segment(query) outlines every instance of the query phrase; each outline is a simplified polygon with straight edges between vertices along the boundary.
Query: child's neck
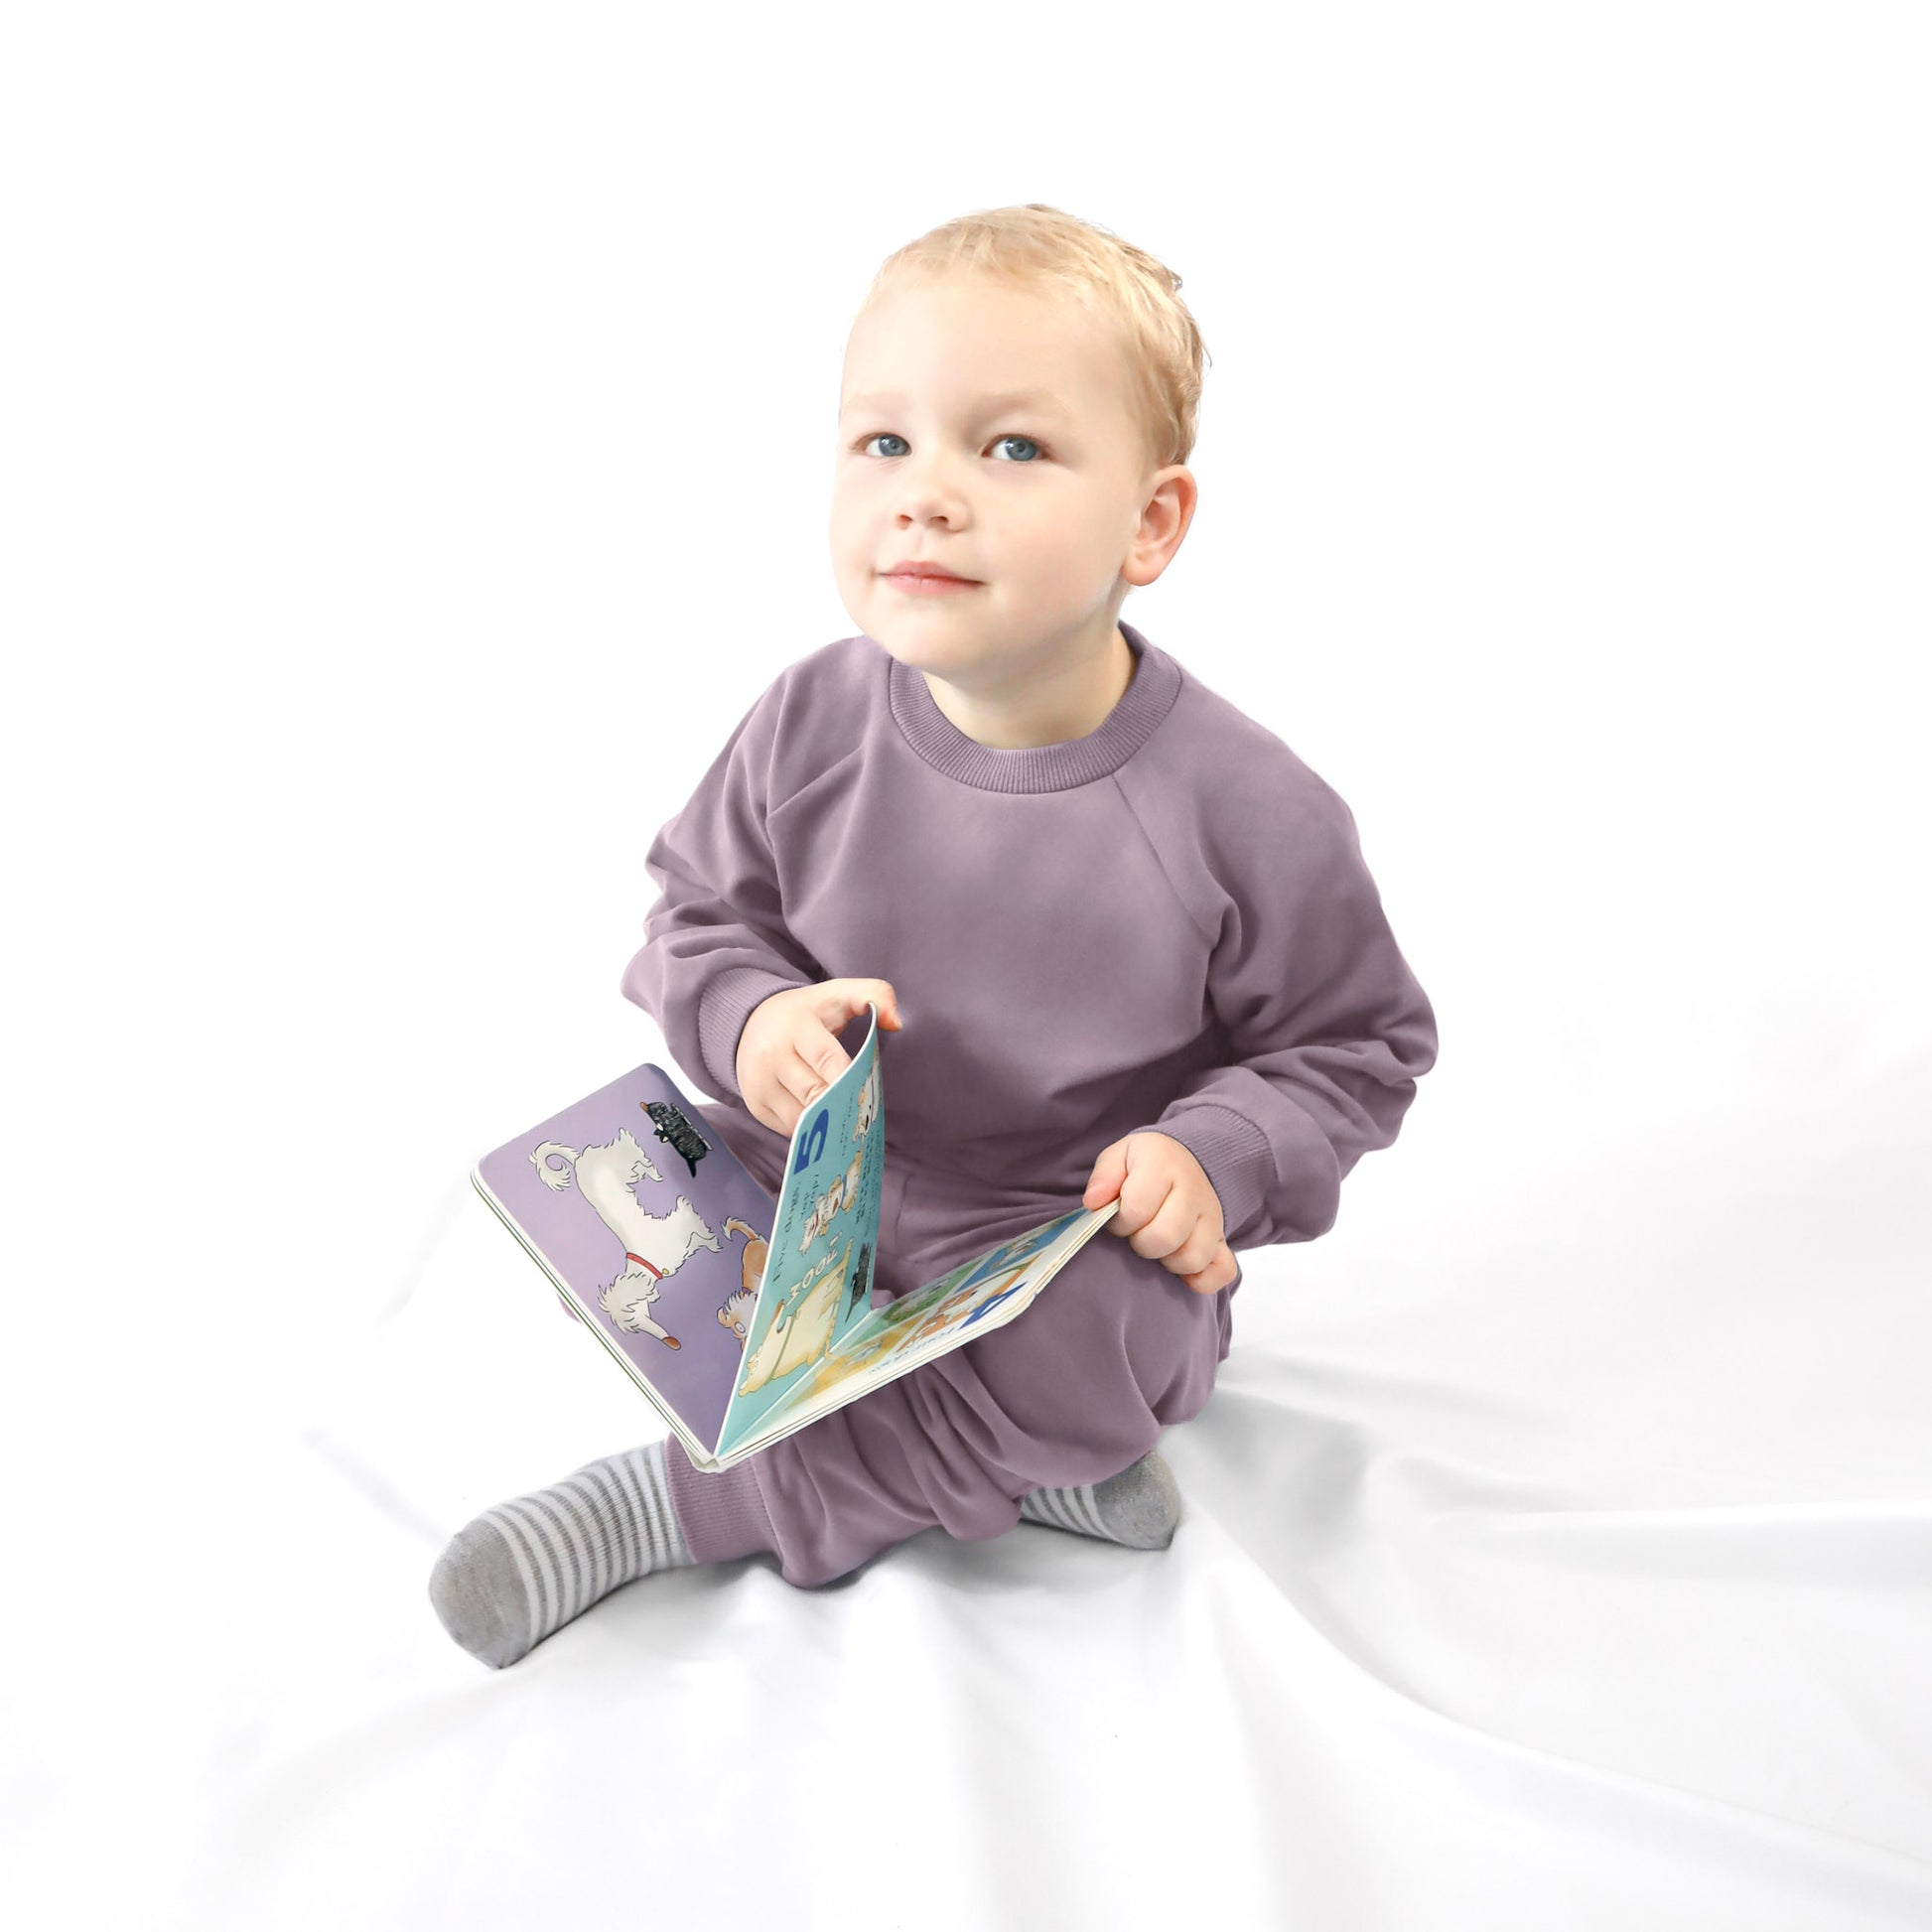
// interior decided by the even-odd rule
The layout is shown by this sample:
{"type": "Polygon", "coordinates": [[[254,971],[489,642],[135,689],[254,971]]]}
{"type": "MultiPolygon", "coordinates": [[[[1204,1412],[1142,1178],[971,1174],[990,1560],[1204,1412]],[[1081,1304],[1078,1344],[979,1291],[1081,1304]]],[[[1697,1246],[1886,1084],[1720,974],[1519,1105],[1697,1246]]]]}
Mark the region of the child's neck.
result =
{"type": "Polygon", "coordinates": [[[1138,669],[1138,657],[1116,623],[1108,649],[1091,662],[1077,663],[1013,693],[964,691],[929,672],[921,672],[937,708],[964,736],[989,749],[1031,749],[1081,740],[1101,728],[1124,696],[1138,669]]]}

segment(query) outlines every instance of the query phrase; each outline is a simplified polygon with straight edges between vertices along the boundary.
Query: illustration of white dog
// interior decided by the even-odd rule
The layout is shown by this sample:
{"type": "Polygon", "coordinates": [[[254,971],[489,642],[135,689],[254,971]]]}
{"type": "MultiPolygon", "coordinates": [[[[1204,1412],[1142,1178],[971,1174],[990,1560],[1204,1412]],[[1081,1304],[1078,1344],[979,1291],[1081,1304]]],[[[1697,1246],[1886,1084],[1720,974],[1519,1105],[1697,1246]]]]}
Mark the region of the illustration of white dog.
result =
{"type": "Polygon", "coordinates": [[[743,1234],[746,1244],[741,1256],[741,1286],[717,1311],[717,1321],[735,1334],[742,1345],[748,1338],[750,1323],[769,1252],[768,1239],[738,1217],[729,1217],[726,1223],[726,1232],[743,1234]]]}
{"type": "Polygon", "coordinates": [[[780,1309],[756,1352],[747,1359],[737,1393],[746,1396],[820,1360],[830,1346],[851,1264],[852,1250],[849,1240],[837,1267],[828,1267],[818,1281],[786,1309],[780,1309]]]}
{"type": "Polygon", "coordinates": [[[879,1063],[876,1059],[857,1096],[854,1139],[862,1142],[878,1111],[879,1089],[879,1063]]]}
{"type": "Polygon", "coordinates": [[[615,1141],[577,1151],[558,1143],[544,1142],[529,1157],[545,1183],[554,1191],[566,1189],[574,1173],[579,1189],[621,1246],[626,1264],[622,1273],[600,1291],[599,1304],[625,1332],[653,1334],[674,1351],[682,1345],[651,1317],[648,1311],[658,1298],[660,1281],[675,1273],[699,1246],[717,1254],[722,1244],[688,1196],[679,1194],[674,1210],[660,1217],[648,1214],[633,1191],[639,1179],[663,1179],[647,1153],[626,1129],[621,1129],[615,1141]],[[552,1166],[557,1159],[569,1164],[567,1168],[552,1166]]]}
{"type": "Polygon", "coordinates": [[[805,1220],[799,1248],[801,1254],[807,1253],[818,1236],[844,1207],[857,1199],[862,1175],[863,1158],[862,1154],[856,1156],[845,1173],[827,1192],[818,1196],[805,1220]]]}

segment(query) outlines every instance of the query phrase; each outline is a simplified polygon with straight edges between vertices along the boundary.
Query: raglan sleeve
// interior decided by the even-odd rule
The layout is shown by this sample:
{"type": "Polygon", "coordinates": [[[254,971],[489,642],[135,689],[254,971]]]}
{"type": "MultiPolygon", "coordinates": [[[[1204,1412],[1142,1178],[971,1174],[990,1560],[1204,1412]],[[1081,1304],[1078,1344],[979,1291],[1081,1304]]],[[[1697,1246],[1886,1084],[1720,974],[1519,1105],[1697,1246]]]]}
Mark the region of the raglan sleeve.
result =
{"type": "Polygon", "coordinates": [[[644,916],[644,942],[622,973],[621,992],[654,1018],[677,1064],[716,1094],[743,1103],[735,1072],[738,1039],[754,1008],[778,991],[815,983],[826,976],[785,926],[780,877],[766,829],[783,698],[781,678],[748,711],[681,810],[655,835],[644,864],[658,895],[644,916]]]}
{"type": "Polygon", "coordinates": [[[1438,1040],[1433,1009],[1398,947],[1362,854],[1354,817],[1337,793],[1305,769],[1302,781],[1264,792],[1259,803],[1275,805],[1222,830],[1211,864],[1219,921],[1208,968],[1208,1000],[1231,1044],[1231,1061],[1195,1074],[1150,1127],[1179,1141],[1195,1155],[1222,1204],[1225,1237],[1231,1250],[1310,1240],[1329,1231],[1337,1216],[1341,1182],[1363,1154],[1392,1145],[1422,1076],[1436,1060],[1438,1040]]]}

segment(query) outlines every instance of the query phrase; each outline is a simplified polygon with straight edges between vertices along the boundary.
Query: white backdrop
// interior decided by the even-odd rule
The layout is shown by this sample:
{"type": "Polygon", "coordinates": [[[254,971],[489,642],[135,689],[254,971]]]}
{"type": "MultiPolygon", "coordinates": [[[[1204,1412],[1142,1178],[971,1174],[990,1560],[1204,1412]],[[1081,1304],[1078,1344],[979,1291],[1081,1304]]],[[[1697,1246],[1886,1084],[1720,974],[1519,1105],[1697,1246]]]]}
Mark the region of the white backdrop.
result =
{"type": "Polygon", "coordinates": [[[1,1909],[33,1924],[628,1923],[654,1901],[737,1926],[780,1902],[806,1924],[1165,1923],[1213,1899],[1223,1924],[1903,1927],[1932,1920],[1932,1495],[1925,724],[1932,312],[1928,27],[1914,6],[1285,9],[1012,7],[667,16],[628,8],[390,5],[20,9],[0,29],[6,797],[16,932],[5,963],[12,1217],[1,1909]],[[499,1676],[447,1643],[422,1592],[439,1541],[483,1505],[658,1432],[466,1189],[475,1155],[665,1047],[617,988],[650,897],[642,853],[758,694],[794,657],[851,632],[825,548],[844,332],[881,258],[955,212],[1034,200],[1105,224],[1175,268],[1209,347],[1193,529],[1127,619],[1287,742],[1349,799],[1399,940],[1438,1009],[1443,1048],[1395,1147],[1358,1168],[1328,1238],[1250,1256],[1223,1388],[1168,1446],[1190,1510],[1170,1553],[1144,1560],[1029,1526],[991,1547],[920,1538],[833,1591],[798,1593],[757,1562],[641,1584],[499,1676]],[[583,1830],[585,1781],[642,1784],[648,1843],[583,1830]]]}

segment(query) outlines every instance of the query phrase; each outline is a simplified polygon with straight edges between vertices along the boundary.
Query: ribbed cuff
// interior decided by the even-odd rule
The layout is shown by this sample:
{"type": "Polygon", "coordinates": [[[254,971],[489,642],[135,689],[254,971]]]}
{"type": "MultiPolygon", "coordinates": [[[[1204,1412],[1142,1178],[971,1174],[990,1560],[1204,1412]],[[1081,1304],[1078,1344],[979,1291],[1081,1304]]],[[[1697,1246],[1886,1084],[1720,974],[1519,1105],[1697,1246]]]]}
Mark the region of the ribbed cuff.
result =
{"type": "Polygon", "coordinates": [[[1219,1200],[1224,1220],[1224,1237],[1232,1248],[1234,1240],[1260,1212],[1276,1174],[1273,1149],[1262,1131],[1243,1114],[1225,1106],[1210,1103],[1183,1107],[1172,1117],[1130,1131],[1164,1133],[1186,1147],[1203,1170],[1219,1200]]]}
{"type": "Polygon", "coordinates": [[[736,1078],[735,1067],[739,1038],[754,1009],[772,995],[811,982],[787,977],[756,967],[735,967],[721,974],[701,996],[698,1018],[699,1048],[713,1091],[743,1105],[743,1096],[736,1078]]]}
{"type": "Polygon", "coordinates": [[[695,1564],[722,1562],[762,1551],[777,1552],[777,1542],[749,1458],[717,1473],[695,1470],[680,1441],[674,1436],[667,1440],[665,1469],[675,1515],[695,1564]]]}

